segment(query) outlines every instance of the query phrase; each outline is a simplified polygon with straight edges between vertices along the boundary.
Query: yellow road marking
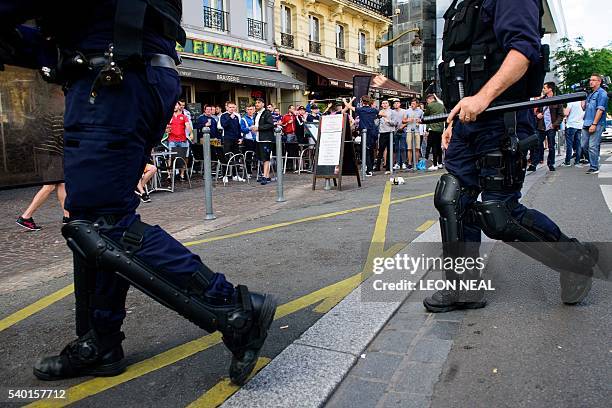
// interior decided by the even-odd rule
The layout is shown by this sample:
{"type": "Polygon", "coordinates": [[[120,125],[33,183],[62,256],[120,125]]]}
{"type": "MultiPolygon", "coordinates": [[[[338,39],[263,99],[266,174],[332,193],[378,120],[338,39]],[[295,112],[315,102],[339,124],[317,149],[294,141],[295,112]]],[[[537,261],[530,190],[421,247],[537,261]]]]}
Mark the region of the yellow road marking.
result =
{"type": "Polygon", "coordinates": [[[433,226],[437,221],[433,220],[428,220],[425,222],[417,228],[416,229],[417,232],[424,232],[433,226]]]}
{"type": "MultiPolygon", "coordinates": [[[[221,335],[217,332],[175,347],[164,352],[129,366],[123,374],[113,377],[98,377],[73,386],[66,391],[66,400],[47,400],[34,402],[26,407],[64,407],[164,367],[203,351],[221,342],[221,335]]],[[[335,300],[344,298],[350,293],[362,282],[362,277],[366,274],[362,272],[293,300],[278,307],[275,316],[275,321],[319,302],[325,303],[329,298],[335,300]]],[[[372,240],[373,244],[377,240],[382,241],[384,246],[385,236],[381,231],[383,226],[383,220],[388,220],[388,211],[390,203],[390,183],[385,189],[385,194],[381,203],[382,210],[379,214],[372,240]]],[[[397,244],[383,253],[395,253],[405,246],[404,244],[397,244]]],[[[364,271],[367,271],[368,263],[376,253],[371,245],[364,271]]],[[[420,196],[410,197],[402,200],[416,199],[431,195],[431,193],[420,196]]],[[[384,227],[386,231],[386,223],[384,227]]]]}
{"type": "MultiPolygon", "coordinates": [[[[219,382],[205,393],[199,398],[187,406],[186,408],[215,408],[219,406],[241,388],[234,384],[227,378],[219,382]]],[[[253,372],[250,377],[251,378],[271,361],[271,359],[264,357],[260,357],[257,362],[253,372]]]]}
{"type": "MultiPolygon", "coordinates": [[[[211,347],[221,342],[221,334],[217,332],[186,343],[129,366],[125,372],[115,377],[98,377],[76,385],[68,389],[66,393],[67,398],[63,400],[43,400],[32,403],[26,407],[63,407],[99,393],[179,361],[211,347]]],[[[275,320],[279,319],[303,309],[323,300],[330,296],[348,295],[360,281],[360,273],[279,306],[275,315],[275,320]]]]}
{"type": "Polygon", "coordinates": [[[24,308],[0,320],[0,331],[1,331],[34,314],[41,310],[73,293],[75,285],[71,284],[49,295],[44,297],[24,308]]]}
{"type": "MultiPolygon", "coordinates": [[[[371,209],[379,207],[380,203],[366,206],[313,216],[251,229],[239,232],[212,237],[200,240],[183,243],[186,246],[190,246],[248,235],[306,222],[319,220],[371,209]]],[[[72,284],[24,308],[5,318],[0,321],[0,332],[35,313],[45,308],[70,294],[75,290],[72,284]],[[57,296],[60,292],[63,296],[57,296]]],[[[433,196],[433,192],[419,195],[407,197],[391,201],[390,204],[398,204],[403,202],[410,201],[433,196]]]]}
{"type": "MultiPolygon", "coordinates": [[[[329,287],[331,292],[314,310],[315,312],[326,313],[343,299],[357,287],[367,275],[367,270],[371,271],[371,259],[383,253],[386,236],[386,231],[388,223],[388,217],[392,184],[387,181],[383,194],[379,210],[366,261],[362,273],[351,277],[329,287]]],[[[237,391],[239,387],[233,385],[227,380],[223,380],[191,404],[187,408],[201,407],[216,408],[237,391]],[[219,385],[219,389],[215,388],[219,385]]],[[[306,299],[302,298],[301,302],[297,302],[294,307],[302,307],[314,299],[307,295],[306,299]]],[[[388,252],[394,251],[386,256],[392,256],[406,245],[398,244],[391,248],[388,252]]]]}

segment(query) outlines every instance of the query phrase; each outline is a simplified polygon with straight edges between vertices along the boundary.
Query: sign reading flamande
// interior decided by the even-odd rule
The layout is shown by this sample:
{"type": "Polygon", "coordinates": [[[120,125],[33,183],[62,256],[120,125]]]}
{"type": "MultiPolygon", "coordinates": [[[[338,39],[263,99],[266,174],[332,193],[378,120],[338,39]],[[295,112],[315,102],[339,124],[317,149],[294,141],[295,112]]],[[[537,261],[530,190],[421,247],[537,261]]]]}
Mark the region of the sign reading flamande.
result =
{"type": "Polygon", "coordinates": [[[242,65],[249,65],[264,68],[277,68],[277,63],[278,59],[276,54],[275,54],[217,43],[188,38],[184,48],[177,44],[176,48],[178,52],[216,61],[232,63],[242,65]]]}

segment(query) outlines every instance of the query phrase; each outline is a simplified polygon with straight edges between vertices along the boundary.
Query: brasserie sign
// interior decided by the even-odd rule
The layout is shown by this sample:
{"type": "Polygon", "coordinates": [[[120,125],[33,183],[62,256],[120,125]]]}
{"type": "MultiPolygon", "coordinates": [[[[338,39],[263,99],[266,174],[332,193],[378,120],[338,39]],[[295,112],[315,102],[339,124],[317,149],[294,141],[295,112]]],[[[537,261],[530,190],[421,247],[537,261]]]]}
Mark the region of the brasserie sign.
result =
{"type": "Polygon", "coordinates": [[[177,44],[177,51],[184,54],[189,54],[207,59],[223,62],[227,62],[242,65],[247,65],[256,66],[262,68],[277,68],[277,55],[265,52],[254,50],[218,43],[188,38],[184,48],[177,44]]]}

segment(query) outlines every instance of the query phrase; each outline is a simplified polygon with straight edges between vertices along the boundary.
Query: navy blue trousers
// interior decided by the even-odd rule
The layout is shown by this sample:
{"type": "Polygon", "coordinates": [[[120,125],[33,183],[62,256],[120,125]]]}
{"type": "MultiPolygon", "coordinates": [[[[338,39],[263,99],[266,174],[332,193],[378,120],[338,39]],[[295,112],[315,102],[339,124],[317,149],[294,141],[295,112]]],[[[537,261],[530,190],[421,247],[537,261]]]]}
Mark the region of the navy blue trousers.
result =
{"type": "MultiPolygon", "coordinates": [[[[479,184],[479,176],[496,175],[496,170],[491,168],[479,168],[477,164],[479,159],[489,152],[499,150],[501,141],[504,136],[504,124],[503,117],[495,117],[473,123],[463,124],[458,121],[454,124],[452,137],[445,158],[445,165],[448,172],[458,178],[461,186],[482,192],[482,201],[494,200],[501,201],[514,208],[511,215],[520,222],[528,211],[534,221],[534,227],[542,231],[546,231],[548,236],[559,237],[561,232],[556,224],[544,214],[536,210],[530,209],[519,203],[521,196],[521,191],[482,191],[479,184]]],[[[534,130],[528,116],[529,112],[517,112],[517,133],[520,140],[533,134],[534,130]]],[[[464,238],[466,242],[481,242],[481,229],[475,224],[469,221],[464,221],[464,238]]],[[[462,193],[459,205],[460,216],[464,215],[478,198],[462,193]]]]}
{"type": "MultiPolygon", "coordinates": [[[[180,94],[179,75],[173,69],[147,66],[139,70],[124,70],[124,81],[118,86],[98,88],[94,103],[90,103],[90,92],[96,72],[69,83],[65,101],[65,149],[64,161],[67,196],[65,205],[72,218],[93,221],[104,215],[113,215],[118,221],[112,228],[104,233],[118,242],[123,233],[138,217],[136,210],[140,202],[134,191],[153,147],[159,143],[180,94]]],[[[135,255],[173,282],[182,286],[190,276],[202,267],[202,260],[157,226],[147,229],[142,247],[135,255]]],[[[129,285],[125,280],[111,271],[98,270],[95,276],[95,295],[108,300],[110,304],[93,308],[91,315],[91,325],[101,331],[113,331],[119,329],[125,317],[125,299],[129,285]]]]}

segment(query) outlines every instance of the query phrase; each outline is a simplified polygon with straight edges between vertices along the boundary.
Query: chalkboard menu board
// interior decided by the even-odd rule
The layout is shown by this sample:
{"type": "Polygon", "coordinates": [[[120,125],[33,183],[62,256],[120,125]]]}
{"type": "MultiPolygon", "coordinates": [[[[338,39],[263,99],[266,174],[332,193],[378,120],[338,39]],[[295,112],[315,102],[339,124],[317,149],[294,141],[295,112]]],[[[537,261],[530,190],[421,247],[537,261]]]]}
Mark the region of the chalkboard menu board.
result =
{"type": "Polygon", "coordinates": [[[337,181],[338,189],[342,190],[342,178],[343,172],[348,175],[354,175],[357,177],[358,185],[361,186],[359,173],[356,169],[354,150],[352,139],[350,133],[350,127],[347,122],[347,116],[344,114],[337,114],[333,115],[326,115],[322,117],[320,122],[315,153],[315,164],[313,174],[313,191],[316,187],[317,178],[327,178],[334,179],[334,185],[337,181]],[[348,155],[345,157],[345,145],[348,145],[348,155]]]}

